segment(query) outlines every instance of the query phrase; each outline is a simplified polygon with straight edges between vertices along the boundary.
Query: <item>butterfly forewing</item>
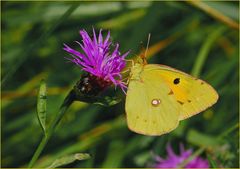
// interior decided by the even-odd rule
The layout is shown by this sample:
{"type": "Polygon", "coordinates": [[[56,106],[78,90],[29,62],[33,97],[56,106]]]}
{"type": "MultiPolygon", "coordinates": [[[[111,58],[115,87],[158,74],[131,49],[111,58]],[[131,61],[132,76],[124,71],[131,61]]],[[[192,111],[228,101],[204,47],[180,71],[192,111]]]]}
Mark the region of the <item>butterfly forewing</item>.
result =
{"type": "Polygon", "coordinates": [[[185,73],[175,69],[162,65],[156,65],[150,64],[145,66],[145,69],[155,72],[159,75],[159,78],[163,79],[168,85],[172,90],[172,95],[174,95],[176,99],[180,106],[181,112],[180,110],[180,115],[179,119],[182,120],[192,116],[199,113],[204,110],[216,103],[218,99],[218,95],[216,91],[208,84],[202,80],[197,78],[195,78],[185,73]]]}

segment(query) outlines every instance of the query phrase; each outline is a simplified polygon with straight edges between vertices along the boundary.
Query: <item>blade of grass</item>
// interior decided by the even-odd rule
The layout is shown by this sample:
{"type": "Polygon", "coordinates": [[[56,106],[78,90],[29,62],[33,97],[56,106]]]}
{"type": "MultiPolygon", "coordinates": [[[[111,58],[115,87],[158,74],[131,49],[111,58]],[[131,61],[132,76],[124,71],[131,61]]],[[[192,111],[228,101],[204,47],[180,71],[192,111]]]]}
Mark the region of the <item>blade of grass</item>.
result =
{"type": "Polygon", "coordinates": [[[206,40],[202,46],[195,62],[191,73],[194,76],[198,77],[200,74],[206,60],[210,50],[212,46],[218,37],[219,37],[226,31],[226,27],[219,27],[216,31],[215,27],[210,34],[210,35],[206,40]]]}
{"type": "Polygon", "coordinates": [[[239,9],[239,5],[235,4],[231,2],[225,1],[226,2],[222,1],[220,2],[218,1],[205,1],[206,4],[211,7],[217,10],[222,12],[225,16],[227,16],[236,21],[239,21],[238,11],[239,9]]]}
{"type": "Polygon", "coordinates": [[[192,5],[204,11],[205,12],[218,20],[219,20],[232,28],[239,30],[239,23],[236,22],[219,11],[207,5],[205,2],[192,0],[187,0],[185,1],[192,5]]]}
{"type": "Polygon", "coordinates": [[[22,49],[24,50],[17,55],[22,56],[17,60],[19,61],[16,61],[14,66],[12,66],[8,72],[3,78],[1,83],[2,87],[5,85],[7,80],[9,80],[19,68],[27,59],[30,55],[32,51],[33,50],[37,48],[53,33],[55,29],[67,19],[75,10],[78,6],[78,4],[74,3],[75,4],[71,5],[67,11],[51,26],[49,30],[48,30],[44,33],[42,35],[38,40],[29,47],[26,49],[22,49]]]}

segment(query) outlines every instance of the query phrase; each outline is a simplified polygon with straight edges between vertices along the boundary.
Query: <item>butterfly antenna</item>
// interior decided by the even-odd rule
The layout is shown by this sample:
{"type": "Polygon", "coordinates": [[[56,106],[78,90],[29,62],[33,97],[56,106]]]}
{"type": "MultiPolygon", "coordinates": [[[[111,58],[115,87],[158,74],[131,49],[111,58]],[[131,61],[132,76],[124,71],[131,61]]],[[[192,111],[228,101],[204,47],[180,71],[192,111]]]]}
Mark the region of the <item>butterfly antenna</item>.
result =
{"type": "Polygon", "coordinates": [[[145,66],[147,63],[147,59],[146,61],[148,49],[151,35],[149,32],[147,45],[144,55],[142,55],[143,63],[145,66]]]}
{"type": "Polygon", "coordinates": [[[145,51],[145,55],[144,55],[146,59],[147,55],[147,54],[149,46],[151,36],[150,32],[148,36],[147,46],[145,51]]]}

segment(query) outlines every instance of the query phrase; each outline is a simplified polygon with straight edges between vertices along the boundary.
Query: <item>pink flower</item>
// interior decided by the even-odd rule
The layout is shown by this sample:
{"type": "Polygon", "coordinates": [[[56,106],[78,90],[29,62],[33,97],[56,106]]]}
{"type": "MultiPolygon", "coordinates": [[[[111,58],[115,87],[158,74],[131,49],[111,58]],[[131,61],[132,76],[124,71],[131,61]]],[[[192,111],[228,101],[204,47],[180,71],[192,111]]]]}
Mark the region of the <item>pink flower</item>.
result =
{"type": "MultiPolygon", "coordinates": [[[[156,168],[178,168],[181,163],[185,160],[189,158],[192,154],[192,150],[191,149],[187,150],[186,151],[181,143],[180,146],[180,155],[176,155],[173,151],[169,143],[167,146],[167,151],[168,155],[166,159],[164,159],[158,156],[155,157],[156,162],[154,166],[156,168]]],[[[208,161],[200,157],[196,157],[189,162],[188,162],[184,168],[209,168],[209,164],[208,161]]]]}
{"type": "Polygon", "coordinates": [[[121,55],[119,51],[119,44],[115,44],[115,49],[110,53],[110,46],[113,44],[110,40],[110,30],[104,40],[102,34],[102,29],[100,31],[97,39],[97,36],[93,28],[93,36],[92,40],[85,30],[80,30],[80,34],[82,38],[82,43],[76,42],[81,48],[83,52],[80,52],[69,47],[68,45],[64,44],[64,50],[71,54],[72,58],[67,58],[85,71],[96,77],[96,79],[100,79],[100,81],[105,81],[109,86],[109,82],[116,86],[120,86],[123,91],[126,86],[122,79],[121,72],[126,65],[125,57],[127,56],[129,52],[124,53],[126,54],[121,55]]]}

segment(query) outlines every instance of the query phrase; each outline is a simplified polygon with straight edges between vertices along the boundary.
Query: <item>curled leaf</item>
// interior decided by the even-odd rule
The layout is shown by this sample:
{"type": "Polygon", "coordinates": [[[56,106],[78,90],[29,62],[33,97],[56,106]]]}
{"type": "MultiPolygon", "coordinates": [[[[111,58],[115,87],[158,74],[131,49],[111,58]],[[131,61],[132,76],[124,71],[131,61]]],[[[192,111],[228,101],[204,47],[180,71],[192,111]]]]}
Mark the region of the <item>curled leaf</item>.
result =
{"type": "Polygon", "coordinates": [[[37,113],[38,119],[42,129],[43,129],[43,132],[46,133],[46,114],[47,98],[47,89],[46,84],[44,80],[42,80],[40,84],[40,86],[37,98],[37,113]]]}
{"type": "Polygon", "coordinates": [[[85,160],[90,158],[90,155],[86,153],[75,153],[77,154],[73,154],[65,156],[55,160],[49,167],[46,168],[54,168],[58,167],[72,163],[77,160],[85,160]]]}

